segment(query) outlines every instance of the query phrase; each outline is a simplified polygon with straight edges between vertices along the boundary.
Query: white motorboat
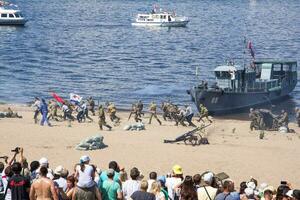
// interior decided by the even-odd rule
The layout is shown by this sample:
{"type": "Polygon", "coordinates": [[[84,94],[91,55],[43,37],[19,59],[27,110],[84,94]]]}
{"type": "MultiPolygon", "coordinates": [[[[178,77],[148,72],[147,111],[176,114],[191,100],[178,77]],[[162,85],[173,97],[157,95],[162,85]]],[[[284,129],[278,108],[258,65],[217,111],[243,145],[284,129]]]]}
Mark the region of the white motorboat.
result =
{"type": "Polygon", "coordinates": [[[0,25],[25,25],[25,24],[27,21],[23,16],[20,10],[16,10],[11,8],[5,8],[4,6],[0,6],[0,25]]]}
{"type": "Polygon", "coordinates": [[[158,13],[154,8],[151,13],[145,14],[138,14],[135,19],[135,22],[132,23],[133,26],[150,26],[169,27],[183,27],[187,25],[189,21],[188,17],[180,16],[175,16],[177,15],[173,12],[174,13],[159,11],[158,13]]]}

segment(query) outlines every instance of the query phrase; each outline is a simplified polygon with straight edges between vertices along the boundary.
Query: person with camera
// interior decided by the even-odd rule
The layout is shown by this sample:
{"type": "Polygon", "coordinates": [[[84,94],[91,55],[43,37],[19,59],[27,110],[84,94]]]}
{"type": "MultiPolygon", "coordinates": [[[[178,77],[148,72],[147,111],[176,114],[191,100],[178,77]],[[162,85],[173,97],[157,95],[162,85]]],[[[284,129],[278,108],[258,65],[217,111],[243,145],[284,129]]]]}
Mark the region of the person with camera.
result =
{"type": "Polygon", "coordinates": [[[7,188],[10,189],[11,193],[11,198],[14,200],[29,200],[30,181],[29,179],[21,175],[22,168],[21,163],[17,162],[16,162],[12,164],[11,169],[14,174],[8,181],[8,183],[7,188]]]}

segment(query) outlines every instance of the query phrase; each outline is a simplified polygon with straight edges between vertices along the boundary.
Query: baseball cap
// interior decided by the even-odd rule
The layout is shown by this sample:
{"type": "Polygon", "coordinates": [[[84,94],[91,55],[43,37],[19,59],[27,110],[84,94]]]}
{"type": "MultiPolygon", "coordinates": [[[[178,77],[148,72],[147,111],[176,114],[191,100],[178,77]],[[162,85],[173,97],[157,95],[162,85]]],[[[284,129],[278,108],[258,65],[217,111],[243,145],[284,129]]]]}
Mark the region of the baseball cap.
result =
{"type": "Polygon", "coordinates": [[[90,161],[90,160],[89,156],[85,155],[83,156],[81,156],[80,161],[81,163],[85,162],[90,161]]]}

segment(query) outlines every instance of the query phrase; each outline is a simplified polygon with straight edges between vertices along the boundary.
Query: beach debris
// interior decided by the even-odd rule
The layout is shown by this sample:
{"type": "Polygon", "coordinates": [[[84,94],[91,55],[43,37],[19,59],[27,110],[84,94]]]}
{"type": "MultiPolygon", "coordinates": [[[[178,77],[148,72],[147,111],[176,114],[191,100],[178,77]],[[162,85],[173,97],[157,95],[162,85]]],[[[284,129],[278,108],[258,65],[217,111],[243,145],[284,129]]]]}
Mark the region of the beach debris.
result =
{"type": "Polygon", "coordinates": [[[96,136],[89,137],[79,143],[75,148],[77,150],[84,150],[82,151],[93,150],[102,149],[108,146],[103,143],[104,137],[100,135],[94,135],[96,136]]]}
{"type": "Polygon", "coordinates": [[[287,127],[283,126],[279,127],[279,132],[282,133],[288,133],[289,132],[287,127]]]}
{"type": "Polygon", "coordinates": [[[264,131],[262,129],[260,132],[259,139],[264,139],[264,131]]]}
{"type": "Polygon", "coordinates": [[[233,128],[232,131],[233,135],[235,133],[236,129],[237,128],[233,128]]]}
{"type": "Polygon", "coordinates": [[[128,125],[126,125],[123,129],[127,131],[138,131],[145,130],[145,125],[141,122],[139,122],[134,124],[128,125]]]}

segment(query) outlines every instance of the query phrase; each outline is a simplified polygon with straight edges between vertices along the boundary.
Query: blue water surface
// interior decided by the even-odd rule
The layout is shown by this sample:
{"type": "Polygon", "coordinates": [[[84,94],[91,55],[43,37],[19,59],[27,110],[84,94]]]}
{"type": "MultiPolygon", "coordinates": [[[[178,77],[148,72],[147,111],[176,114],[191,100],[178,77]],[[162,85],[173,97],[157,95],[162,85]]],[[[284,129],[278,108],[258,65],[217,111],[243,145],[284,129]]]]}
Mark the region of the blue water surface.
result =
{"type": "MultiPolygon", "coordinates": [[[[152,100],[160,101],[169,99],[180,104],[190,102],[190,98],[185,91],[202,79],[213,79],[212,68],[230,58],[243,58],[243,39],[245,35],[252,40],[257,58],[291,58],[299,61],[300,55],[300,0],[201,0],[164,0],[156,2],[141,0],[63,0],[42,1],[38,0],[13,0],[29,20],[25,27],[0,27],[0,102],[24,103],[30,101],[35,96],[50,98],[50,91],[54,91],[66,98],[71,92],[80,94],[84,97],[93,96],[103,102],[107,100],[116,102],[120,106],[127,106],[137,99],[141,99],[146,103],[152,100]],[[131,26],[131,21],[137,13],[149,11],[154,3],[170,10],[175,10],[177,14],[189,17],[191,21],[186,28],[139,28],[131,26]],[[195,68],[199,68],[199,77],[195,76],[195,68]]],[[[292,94],[292,102],[299,105],[299,85],[292,94]]]]}

